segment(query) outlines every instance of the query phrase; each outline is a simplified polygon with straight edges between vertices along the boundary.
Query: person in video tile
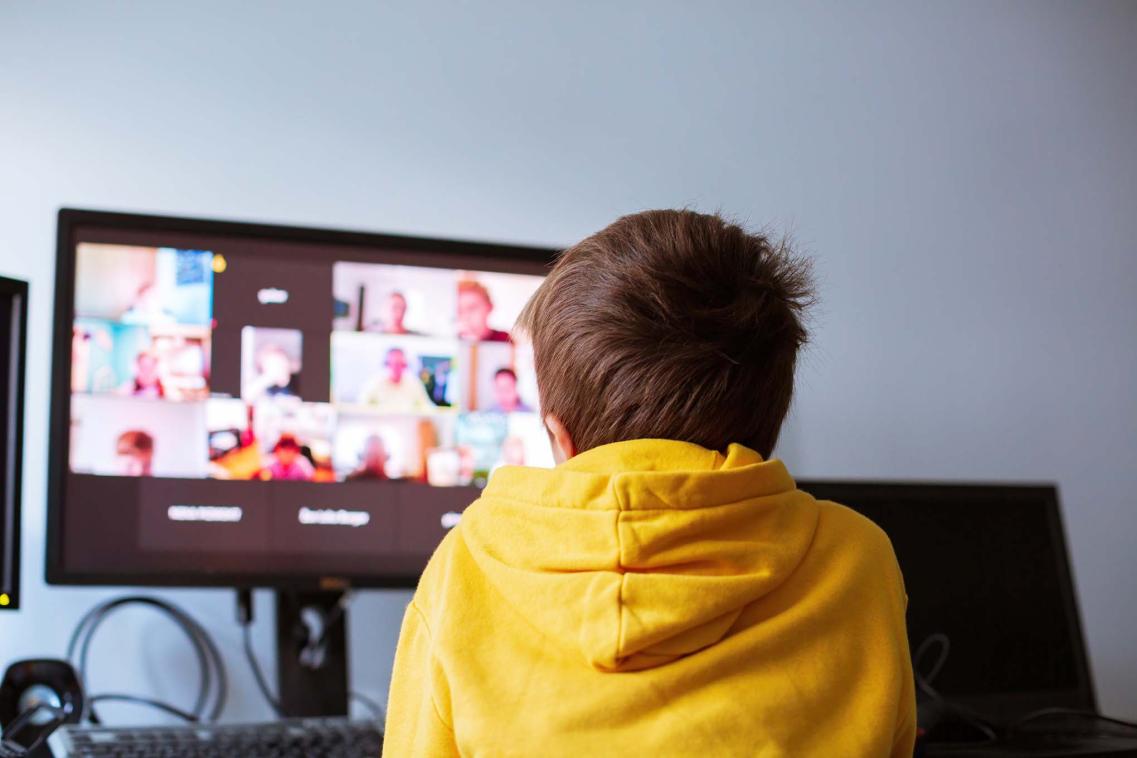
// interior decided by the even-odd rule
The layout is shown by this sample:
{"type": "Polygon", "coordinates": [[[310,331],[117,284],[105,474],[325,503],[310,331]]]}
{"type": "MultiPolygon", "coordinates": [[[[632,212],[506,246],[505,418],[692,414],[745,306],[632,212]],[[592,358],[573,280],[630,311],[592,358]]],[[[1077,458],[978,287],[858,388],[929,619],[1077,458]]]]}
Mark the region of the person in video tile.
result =
{"type": "Polygon", "coordinates": [[[416,334],[407,329],[404,322],[407,310],[407,301],[402,292],[392,291],[386,298],[383,303],[380,315],[380,331],[387,334],[406,335],[416,334]]]}
{"type": "Polygon", "coordinates": [[[519,412],[532,412],[532,408],[523,402],[517,388],[517,375],[512,369],[503,367],[496,371],[494,377],[494,403],[487,409],[492,412],[506,413],[519,412]]]}
{"type": "Polygon", "coordinates": [[[459,335],[461,339],[470,341],[509,342],[510,338],[508,332],[490,328],[489,317],[493,310],[493,303],[487,288],[477,281],[463,280],[458,283],[457,315],[459,335]]]}
{"type": "Polygon", "coordinates": [[[160,294],[151,282],[140,287],[133,303],[121,316],[121,322],[128,324],[137,324],[144,325],[173,323],[177,320],[174,315],[164,307],[161,301],[160,294]]]}
{"type": "Polygon", "coordinates": [[[350,481],[369,480],[386,480],[390,478],[387,473],[386,466],[390,457],[382,438],[378,435],[371,435],[366,439],[359,467],[347,475],[346,479],[350,481]]]}
{"type": "Polygon", "coordinates": [[[136,477],[152,475],[152,464],[154,449],[154,438],[148,433],[141,430],[129,430],[122,433],[118,438],[116,444],[116,453],[121,475],[136,477]]]}
{"type": "Polygon", "coordinates": [[[126,383],[122,389],[122,394],[127,394],[135,397],[159,399],[165,399],[169,397],[161,377],[160,362],[158,356],[147,350],[143,350],[136,356],[134,370],[134,377],[126,383]]]}
{"type": "Polygon", "coordinates": [[[315,467],[305,456],[301,447],[296,437],[290,434],[283,434],[279,439],[273,449],[273,460],[265,470],[265,478],[274,480],[297,481],[311,481],[315,476],[315,467]]]}
{"type": "Polygon", "coordinates": [[[383,373],[371,380],[364,388],[360,396],[359,402],[384,412],[397,413],[408,413],[425,412],[435,407],[429,397],[423,384],[416,375],[408,371],[409,364],[404,350],[394,346],[386,354],[383,373]]]}
{"type": "Polygon", "coordinates": [[[270,344],[261,348],[256,357],[258,374],[248,391],[249,400],[255,400],[261,397],[296,397],[296,379],[293,369],[292,360],[284,349],[277,345],[270,344]]]}
{"type": "Polygon", "coordinates": [[[526,463],[526,453],[524,440],[517,436],[509,436],[503,441],[502,448],[502,464],[507,465],[524,466],[526,463]]]}

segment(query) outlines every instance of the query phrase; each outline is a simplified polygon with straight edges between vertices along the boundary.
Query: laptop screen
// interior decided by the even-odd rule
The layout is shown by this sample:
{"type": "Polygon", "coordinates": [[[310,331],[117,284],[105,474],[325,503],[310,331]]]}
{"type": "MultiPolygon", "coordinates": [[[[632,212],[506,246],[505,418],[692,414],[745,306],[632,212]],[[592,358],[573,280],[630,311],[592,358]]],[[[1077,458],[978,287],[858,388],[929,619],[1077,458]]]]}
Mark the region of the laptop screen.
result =
{"type": "Polygon", "coordinates": [[[1054,487],[938,485],[804,482],[799,486],[817,497],[838,501],[868,516],[890,536],[902,570],[909,599],[908,620],[912,654],[935,635],[917,670],[928,674],[947,642],[946,657],[931,683],[943,696],[1009,715],[1047,705],[1093,707],[1093,698],[1054,487]]]}

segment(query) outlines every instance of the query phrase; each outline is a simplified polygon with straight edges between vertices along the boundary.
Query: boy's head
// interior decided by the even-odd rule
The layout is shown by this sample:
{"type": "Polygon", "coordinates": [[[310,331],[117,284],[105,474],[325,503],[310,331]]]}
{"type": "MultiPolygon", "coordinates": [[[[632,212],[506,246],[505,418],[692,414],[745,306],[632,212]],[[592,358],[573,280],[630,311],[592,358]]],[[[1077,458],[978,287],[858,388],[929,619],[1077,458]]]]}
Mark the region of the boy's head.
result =
{"type": "Polygon", "coordinates": [[[746,231],[716,215],[667,210],[628,215],[565,251],[521,314],[519,324],[532,341],[542,408],[554,437],[563,432],[572,442],[564,457],[608,443],[639,438],[660,438],[687,441],[720,451],[737,442],[770,456],[791,401],[797,353],[807,338],[802,315],[813,299],[809,261],[792,255],[783,244],[746,231]]]}

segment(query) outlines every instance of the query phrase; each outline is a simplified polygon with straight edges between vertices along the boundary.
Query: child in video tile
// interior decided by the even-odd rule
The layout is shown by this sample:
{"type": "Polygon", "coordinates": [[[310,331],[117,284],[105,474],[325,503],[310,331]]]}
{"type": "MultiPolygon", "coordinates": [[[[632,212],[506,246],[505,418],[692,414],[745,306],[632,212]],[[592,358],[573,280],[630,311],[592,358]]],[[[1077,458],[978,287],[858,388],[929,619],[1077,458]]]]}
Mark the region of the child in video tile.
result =
{"type": "Polygon", "coordinates": [[[122,433],[118,438],[116,444],[116,453],[121,474],[125,476],[150,476],[152,472],[152,465],[154,446],[154,438],[148,433],[141,430],[129,430],[122,433]]]}
{"type": "Polygon", "coordinates": [[[266,345],[259,351],[256,361],[259,373],[248,393],[251,399],[262,397],[296,396],[295,379],[292,367],[292,360],[284,350],[276,345],[266,345]]]}
{"type": "Polygon", "coordinates": [[[385,412],[401,412],[405,413],[424,412],[434,407],[421,381],[413,374],[408,372],[408,361],[405,352],[400,348],[395,347],[388,350],[384,363],[385,371],[367,384],[361,394],[359,402],[385,412]]]}
{"type": "Polygon", "coordinates": [[[315,475],[315,469],[311,462],[305,457],[298,441],[294,436],[287,434],[281,436],[273,449],[273,462],[266,468],[267,478],[275,480],[302,481],[311,481],[315,475]]]}
{"type": "Polygon", "coordinates": [[[379,435],[371,435],[366,440],[359,467],[347,475],[346,479],[350,481],[367,480],[385,480],[390,479],[385,468],[390,456],[382,439],[379,435]]]}
{"type": "Polygon", "coordinates": [[[517,375],[511,368],[499,368],[494,376],[494,403],[487,409],[492,412],[506,413],[519,412],[532,412],[532,408],[523,402],[517,388],[517,375]]]}
{"type": "Polygon", "coordinates": [[[160,365],[158,357],[154,353],[147,351],[141,351],[135,359],[134,378],[126,383],[123,388],[123,392],[132,396],[159,399],[166,398],[167,394],[160,375],[160,365]]]}
{"type": "Polygon", "coordinates": [[[458,285],[457,315],[460,339],[471,341],[507,342],[511,339],[507,332],[490,328],[488,320],[494,306],[488,290],[479,282],[471,280],[462,280],[458,285]]]}

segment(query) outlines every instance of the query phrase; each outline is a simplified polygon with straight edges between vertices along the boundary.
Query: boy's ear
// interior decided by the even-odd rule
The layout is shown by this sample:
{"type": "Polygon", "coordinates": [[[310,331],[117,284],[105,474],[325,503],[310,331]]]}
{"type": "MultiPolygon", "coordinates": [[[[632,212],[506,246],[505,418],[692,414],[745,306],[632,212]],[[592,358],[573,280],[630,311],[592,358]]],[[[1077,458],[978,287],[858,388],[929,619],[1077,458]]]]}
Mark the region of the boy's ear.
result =
{"type": "Polygon", "coordinates": [[[568,430],[557,416],[552,413],[545,416],[544,421],[552,446],[555,461],[558,465],[575,456],[577,451],[568,430]]]}

